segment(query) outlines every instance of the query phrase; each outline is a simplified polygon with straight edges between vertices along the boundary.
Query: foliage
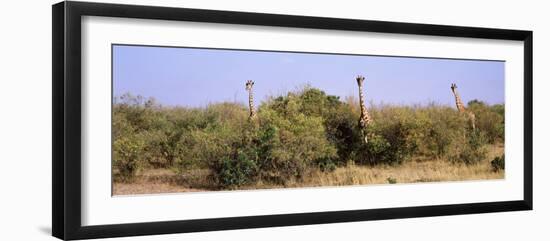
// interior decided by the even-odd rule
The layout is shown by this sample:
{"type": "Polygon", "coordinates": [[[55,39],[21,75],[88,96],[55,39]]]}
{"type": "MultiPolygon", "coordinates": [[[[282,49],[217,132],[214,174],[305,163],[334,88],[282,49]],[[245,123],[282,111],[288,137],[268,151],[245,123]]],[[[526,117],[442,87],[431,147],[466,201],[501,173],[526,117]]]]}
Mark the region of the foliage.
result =
{"type": "Polygon", "coordinates": [[[442,159],[454,143],[464,138],[465,132],[466,120],[452,108],[433,105],[428,106],[428,107],[417,110],[415,119],[418,121],[419,132],[417,141],[418,147],[418,154],[430,158],[442,159]]]}
{"type": "Polygon", "coordinates": [[[233,158],[226,158],[221,161],[216,163],[213,167],[215,171],[216,177],[218,181],[222,187],[234,187],[249,183],[255,180],[258,172],[258,166],[255,160],[242,151],[238,151],[233,158]]]}
{"type": "Polygon", "coordinates": [[[487,151],[484,145],[486,142],[486,138],[480,130],[467,132],[466,131],[465,138],[458,141],[454,143],[454,148],[449,154],[449,159],[454,162],[460,162],[466,164],[472,164],[477,163],[484,159],[487,155],[487,151]]]}
{"type": "Polygon", "coordinates": [[[333,160],[329,159],[319,159],[321,160],[317,160],[317,165],[322,172],[331,172],[336,170],[337,166],[335,162],[333,160]]]}
{"type": "Polygon", "coordinates": [[[378,114],[386,117],[381,119],[381,121],[377,121],[368,131],[370,133],[374,133],[374,138],[367,143],[367,155],[369,155],[369,163],[374,164],[383,163],[393,165],[400,164],[417,150],[418,146],[416,135],[420,134],[416,131],[418,124],[414,118],[411,118],[414,113],[410,108],[395,108],[388,107],[381,110],[380,109],[378,114]],[[372,149],[376,149],[376,152],[371,152],[372,149]],[[375,148],[370,148],[374,146],[375,148]]]}
{"type": "Polygon", "coordinates": [[[468,109],[474,113],[476,117],[476,126],[483,134],[487,139],[488,143],[494,143],[498,141],[502,142],[504,139],[504,106],[500,104],[499,105],[489,106],[483,102],[477,100],[473,100],[468,103],[468,109]]]}
{"type": "Polygon", "coordinates": [[[356,99],[350,96],[345,102],[320,90],[307,86],[300,90],[273,97],[259,104],[256,119],[248,120],[248,107],[243,103],[216,103],[201,107],[163,107],[154,100],[128,94],[115,98],[113,108],[113,172],[119,180],[130,180],[143,168],[171,168],[182,173],[190,169],[209,169],[213,178],[221,188],[233,188],[258,182],[282,184],[301,179],[309,172],[315,170],[329,172],[349,163],[361,165],[398,165],[413,158],[444,159],[454,162],[470,164],[478,162],[486,156],[485,144],[504,141],[504,105],[488,105],[480,101],[471,101],[467,108],[476,115],[477,131],[468,131],[468,119],[451,107],[432,104],[421,106],[369,105],[368,109],[374,121],[368,128],[368,143],[364,143],[358,124],[360,110],[356,99]]]}
{"type": "Polygon", "coordinates": [[[289,94],[287,97],[280,97],[271,100],[260,106],[258,114],[261,125],[260,130],[260,146],[262,150],[260,155],[261,171],[261,178],[278,183],[284,183],[292,179],[301,178],[306,171],[313,166],[320,160],[329,160],[336,157],[336,149],[327,139],[323,119],[318,112],[314,112],[314,108],[309,109],[311,112],[306,111],[309,107],[310,102],[302,100],[307,99],[302,95],[289,94]]]}
{"type": "Polygon", "coordinates": [[[136,135],[122,137],[114,141],[113,146],[113,152],[114,158],[113,165],[118,171],[118,176],[120,180],[125,181],[131,181],[136,174],[142,166],[142,160],[140,159],[143,153],[144,143],[141,138],[136,135]]]}
{"type": "Polygon", "coordinates": [[[491,162],[491,166],[493,170],[493,171],[504,170],[505,168],[505,157],[503,154],[502,156],[498,157],[500,156],[495,157],[491,162]]]}

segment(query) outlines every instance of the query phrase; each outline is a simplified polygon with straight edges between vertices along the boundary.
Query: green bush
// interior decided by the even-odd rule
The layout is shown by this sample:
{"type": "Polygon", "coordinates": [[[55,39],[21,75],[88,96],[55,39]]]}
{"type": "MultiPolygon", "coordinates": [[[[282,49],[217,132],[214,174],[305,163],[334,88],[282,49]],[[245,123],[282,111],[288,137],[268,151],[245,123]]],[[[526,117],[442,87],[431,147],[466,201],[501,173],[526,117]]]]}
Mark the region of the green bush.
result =
{"type": "Polygon", "coordinates": [[[328,114],[325,120],[325,125],[327,136],[327,140],[337,149],[337,158],[333,159],[334,164],[338,166],[345,165],[347,162],[356,158],[356,154],[363,144],[363,139],[360,131],[359,130],[358,123],[359,115],[353,112],[349,106],[342,104],[336,108],[335,108],[333,112],[328,114]]]}
{"type": "Polygon", "coordinates": [[[323,91],[307,86],[301,90],[288,93],[287,96],[280,96],[271,100],[268,104],[268,108],[277,112],[277,114],[286,116],[293,113],[300,113],[309,118],[320,118],[325,130],[325,137],[329,142],[332,147],[336,149],[336,154],[330,158],[330,163],[337,165],[343,165],[352,158],[361,137],[359,132],[357,132],[357,120],[359,116],[354,113],[348,105],[341,101],[338,96],[328,95],[323,91]]]}
{"type": "Polygon", "coordinates": [[[260,107],[258,114],[261,125],[260,130],[260,149],[261,177],[269,181],[283,184],[293,179],[300,179],[308,169],[314,166],[316,161],[323,159],[327,160],[336,158],[336,148],[326,139],[326,133],[322,117],[311,114],[307,115],[303,113],[302,108],[303,103],[300,96],[290,95],[286,97],[280,97],[270,101],[260,107]]]}
{"type": "Polygon", "coordinates": [[[337,166],[335,162],[333,160],[329,159],[319,159],[321,160],[316,160],[317,165],[322,172],[331,172],[336,170],[337,166]]]}
{"type": "Polygon", "coordinates": [[[379,135],[370,135],[368,139],[368,143],[362,144],[361,148],[357,150],[357,154],[355,158],[355,162],[361,164],[365,164],[396,163],[399,161],[394,159],[394,157],[390,150],[391,144],[383,137],[379,135]]]}
{"type": "Polygon", "coordinates": [[[228,188],[236,187],[253,182],[258,174],[258,166],[255,160],[249,156],[245,153],[238,151],[234,158],[228,158],[216,163],[213,167],[216,179],[217,179],[219,184],[223,187],[230,187],[228,188]]]}
{"type": "Polygon", "coordinates": [[[418,150],[418,124],[414,117],[414,110],[407,108],[399,108],[385,107],[381,109],[372,108],[372,114],[376,121],[368,127],[367,131],[368,135],[368,142],[364,144],[360,138],[360,143],[358,148],[355,152],[355,158],[356,163],[369,164],[384,164],[395,165],[400,164],[418,150]]]}
{"type": "Polygon", "coordinates": [[[502,156],[498,157],[500,156],[495,157],[491,162],[491,166],[494,172],[505,169],[505,157],[503,154],[502,156]]]}
{"type": "Polygon", "coordinates": [[[468,109],[474,113],[476,117],[476,128],[483,133],[489,143],[493,143],[504,140],[504,105],[499,105],[489,106],[483,102],[477,100],[473,100],[468,103],[468,109]]]}
{"type": "Polygon", "coordinates": [[[468,131],[462,141],[455,142],[455,148],[454,152],[450,152],[449,159],[454,162],[460,162],[466,164],[472,164],[477,163],[481,161],[486,158],[487,152],[486,147],[485,149],[486,139],[481,131],[468,131]]]}
{"type": "Polygon", "coordinates": [[[462,138],[463,138],[465,129],[464,126],[467,125],[466,121],[455,109],[448,107],[433,105],[423,108],[419,108],[415,111],[416,113],[415,119],[419,122],[416,135],[417,139],[416,142],[418,146],[416,155],[424,156],[430,159],[439,159],[444,158],[445,154],[449,152],[449,149],[453,143],[462,138]]]}
{"type": "Polygon", "coordinates": [[[258,180],[260,172],[260,155],[261,153],[260,144],[263,143],[258,140],[258,136],[259,132],[255,123],[249,122],[242,128],[244,128],[241,133],[233,133],[237,139],[225,146],[227,151],[233,153],[231,154],[218,153],[220,154],[212,156],[213,160],[208,163],[214,177],[219,186],[227,188],[233,188],[251,183],[258,180]]]}
{"type": "Polygon", "coordinates": [[[137,173],[143,166],[142,158],[144,143],[142,139],[137,135],[130,135],[132,136],[127,136],[116,139],[113,144],[113,160],[112,164],[114,168],[119,172],[116,178],[122,181],[130,181],[134,178],[137,173]]]}

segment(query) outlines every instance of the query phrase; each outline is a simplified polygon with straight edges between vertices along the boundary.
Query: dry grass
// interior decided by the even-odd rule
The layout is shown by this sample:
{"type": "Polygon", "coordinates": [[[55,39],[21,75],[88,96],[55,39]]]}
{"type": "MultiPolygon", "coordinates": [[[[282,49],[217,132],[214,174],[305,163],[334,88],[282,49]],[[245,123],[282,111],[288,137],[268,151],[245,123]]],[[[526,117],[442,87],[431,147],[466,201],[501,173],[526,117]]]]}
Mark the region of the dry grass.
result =
{"type": "MultiPolygon", "coordinates": [[[[494,157],[502,155],[504,151],[503,145],[494,145],[489,147],[487,158],[483,161],[475,165],[453,164],[443,160],[410,161],[398,166],[362,166],[350,165],[338,168],[332,172],[313,171],[299,181],[292,181],[284,185],[265,184],[260,182],[252,185],[242,187],[238,189],[254,189],[298,187],[338,186],[351,185],[382,184],[386,184],[391,182],[402,183],[431,182],[498,179],[504,178],[504,171],[492,171],[490,162],[494,157]]],[[[178,175],[170,170],[160,170],[148,170],[138,176],[133,183],[113,183],[113,195],[163,193],[208,191],[217,189],[208,178],[208,170],[194,170],[184,175],[178,175]]]]}
{"type": "Polygon", "coordinates": [[[119,182],[113,182],[113,195],[145,194],[166,193],[187,192],[191,192],[213,190],[216,188],[208,178],[209,174],[209,170],[193,170],[183,175],[178,175],[173,170],[165,169],[150,169],[144,171],[137,176],[134,181],[129,183],[119,182]]]}

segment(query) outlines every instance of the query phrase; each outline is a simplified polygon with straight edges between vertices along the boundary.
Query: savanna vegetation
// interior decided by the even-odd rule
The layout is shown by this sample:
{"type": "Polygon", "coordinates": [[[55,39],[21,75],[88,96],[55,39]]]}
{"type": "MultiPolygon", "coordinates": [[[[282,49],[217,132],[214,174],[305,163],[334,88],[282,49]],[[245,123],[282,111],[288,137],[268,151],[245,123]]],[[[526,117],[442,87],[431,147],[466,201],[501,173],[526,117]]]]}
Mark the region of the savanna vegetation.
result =
{"type": "Polygon", "coordinates": [[[454,108],[433,103],[428,105],[400,106],[370,103],[368,109],[374,121],[368,128],[368,143],[364,143],[358,124],[360,108],[357,100],[351,96],[343,100],[311,86],[279,96],[274,96],[263,102],[257,107],[257,116],[250,121],[248,107],[241,103],[215,103],[199,108],[161,106],[155,100],[127,94],[115,98],[113,108],[113,169],[114,193],[119,194],[265,188],[390,183],[401,183],[503,178],[504,172],[504,105],[488,105],[479,100],[469,101],[467,108],[476,115],[476,130],[471,129],[467,118],[454,108]]]}

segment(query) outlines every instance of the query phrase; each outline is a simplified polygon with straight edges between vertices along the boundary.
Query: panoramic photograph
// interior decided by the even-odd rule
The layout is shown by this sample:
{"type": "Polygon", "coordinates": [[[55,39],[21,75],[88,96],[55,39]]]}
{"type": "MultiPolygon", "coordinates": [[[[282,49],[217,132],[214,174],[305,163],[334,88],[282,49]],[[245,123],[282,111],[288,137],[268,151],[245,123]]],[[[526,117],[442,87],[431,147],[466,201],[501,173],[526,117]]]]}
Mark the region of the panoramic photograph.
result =
{"type": "Polygon", "coordinates": [[[364,185],[389,185],[503,179],[505,175],[504,139],[505,135],[505,61],[483,60],[293,52],[129,45],[114,44],[112,48],[112,195],[121,195],[321,187],[364,185]]]}

